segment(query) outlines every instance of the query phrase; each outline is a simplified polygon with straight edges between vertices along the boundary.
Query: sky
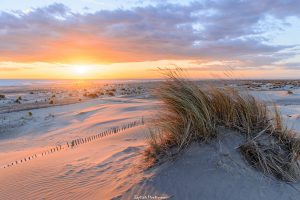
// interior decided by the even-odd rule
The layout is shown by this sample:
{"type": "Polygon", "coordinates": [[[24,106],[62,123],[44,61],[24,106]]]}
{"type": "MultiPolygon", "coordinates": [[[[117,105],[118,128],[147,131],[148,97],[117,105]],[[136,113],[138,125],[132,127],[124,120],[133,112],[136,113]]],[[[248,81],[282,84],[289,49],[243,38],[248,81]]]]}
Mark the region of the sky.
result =
{"type": "Polygon", "coordinates": [[[173,68],[180,67],[186,69],[192,78],[221,78],[226,77],[247,79],[252,78],[276,79],[299,78],[300,66],[300,0],[190,0],[143,0],[63,0],[59,1],[51,0],[1,0],[0,9],[0,79],[74,79],[78,78],[91,79],[136,79],[159,78],[161,74],[160,68],[173,68]]]}

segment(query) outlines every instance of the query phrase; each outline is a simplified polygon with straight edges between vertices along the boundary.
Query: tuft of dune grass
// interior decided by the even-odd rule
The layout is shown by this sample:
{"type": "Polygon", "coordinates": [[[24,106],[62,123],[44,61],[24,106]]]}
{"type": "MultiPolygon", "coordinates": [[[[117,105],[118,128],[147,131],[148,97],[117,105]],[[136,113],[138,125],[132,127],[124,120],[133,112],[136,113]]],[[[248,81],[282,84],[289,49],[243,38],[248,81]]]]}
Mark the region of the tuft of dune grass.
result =
{"type": "Polygon", "coordinates": [[[293,132],[284,126],[281,116],[276,105],[270,110],[266,104],[257,100],[252,96],[247,94],[243,94],[238,91],[231,88],[227,89],[223,89],[212,87],[206,90],[202,90],[193,82],[183,78],[180,70],[168,71],[166,80],[153,93],[162,103],[160,112],[156,119],[153,120],[153,128],[149,135],[149,147],[145,152],[147,159],[153,163],[169,158],[177,154],[186,148],[193,142],[206,142],[218,135],[217,131],[219,126],[224,126],[230,129],[235,130],[244,135],[245,139],[245,143],[240,146],[240,151],[250,165],[262,171],[266,174],[272,175],[284,181],[295,181],[299,178],[300,172],[300,168],[298,160],[300,153],[300,141],[293,132]]]}
{"type": "Polygon", "coordinates": [[[249,136],[260,129],[268,124],[268,116],[267,107],[265,104],[258,101],[252,96],[242,94],[237,91],[233,89],[220,89],[212,87],[211,88],[206,95],[210,96],[211,101],[210,103],[212,108],[211,112],[212,112],[218,123],[220,125],[230,128],[235,129],[243,133],[245,133],[249,136]]]}
{"type": "Polygon", "coordinates": [[[202,90],[198,90],[197,86],[188,80],[180,79],[177,71],[168,73],[169,79],[164,82],[154,93],[163,103],[163,109],[155,123],[155,127],[159,127],[156,133],[152,133],[150,137],[151,145],[155,152],[161,152],[167,154],[173,153],[169,151],[172,147],[177,147],[177,152],[183,149],[192,142],[198,140],[203,141],[207,141],[216,135],[215,126],[215,122],[211,112],[211,107],[209,98],[202,90]]]}

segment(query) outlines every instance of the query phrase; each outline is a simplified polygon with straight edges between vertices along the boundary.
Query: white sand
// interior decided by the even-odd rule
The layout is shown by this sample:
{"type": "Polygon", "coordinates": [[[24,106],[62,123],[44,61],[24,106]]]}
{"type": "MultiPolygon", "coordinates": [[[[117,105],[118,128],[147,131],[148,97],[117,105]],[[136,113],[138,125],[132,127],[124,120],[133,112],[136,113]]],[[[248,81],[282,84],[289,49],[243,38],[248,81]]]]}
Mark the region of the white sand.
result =
{"type": "MultiPolygon", "coordinates": [[[[126,199],[143,199],[170,197],[174,199],[269,199],[300,199],[300,183],[287,184],[266,176],[249,166],[241,156],[236,148],[243,139],[237,134],[227,130],[223,130],[219,138],[207,144],[195,144],[177,159],[151,169],[145,169],[142,152],[146,145],[147,126],[140,126],[81,145],[73,149],[66,149],[7,168],[0,168],[0,199],[126,199]]],[[[157,103],[151,99],[119,96],[117,97],[104,97],[69,105],[44,108],[32,110],[33,116],[28,117],[28,111],[24,111],[2,114],[6,119],[10,119],[11,126],[6,125],[0,135],[0,167],[9,163],[71,140],[94,135],[113,126],[118,126],[156,113],[157,103]]],[[[268,92],[262,91],[256,91],[256,96],[263,95],[273,101],[278,102],[284,116],[290,126],[294,125],[295,130],[300,131],[300,116],[299,94],[297,90],[293,96],[287,94],[283,91],[268,92]]]]}
{"type": "Polygon", "coordinates": [[[245,200],[270,200],[299,199],[300,191],[300,184],[288,184],[280,182],[271,177],[267,177],[249,166],[242,157],[236,148],[240,145],[243,139],[239,134],[225,130],[223,130],[221,135],[215,140],[207,144],[195,144],[184,153],[178,159],[169,162],[156,169],[154,175],[150,178],[138,184],[128,191],[123,196],[124,199],[130,199],[136,195],[143,197],[151,196],[172,197],[172,199],[202,199],[225,200],[223,199],[238,200],[242,199],[245,200]]]}
{"type": "Polygon", "coordinates": [[[143,134],[143,128],[135,128],[114,136],[109,136],[98,141],[85,144],[71,150],[62,151],[21,164],[10,168],[2,169],[0,173],[1,186],[0,193],[0,199],[99,199],[108,199],[118,195],[125,191],[144,177],[143,173],[139,173],[139,164],[140,150],[143,149],[145,144],[143,134]]]}
{"type": "Polygon", "coordinates": [[[277,104],[280,111],[287,126],[297,132],[300,138],[300,89],[293,89],[293,94],[289,94],[288,95],[287,90],[267,91],[250,91],[249,93],[260,99],[265,101],[269,103],[270,106],[273,106],[273,102],[277,104]]]}
{"type": "MultiPolygon", "coordinates": [[[[116,135],[110,136],[96,140],[90,143],[84,144],[72,149],[63,150],[43,157],[39,157],[30,161],[16,165],[10,168],[0,169],[0,180],[1,184],[0,195],[0,199],[39,199],[43,198],[50,199],[107,199],[119,195],[123,191],[127,190],[133,184],[146,176],[142,173],[137,177],[135,170],[140,170],[139,166],[141,149],[145,148],[145,128],[141,127],[126,130],[116,135]]],[[[91,136],[96,134],[111,127],[130,122],[150,114],[149,110],[155,108],[155,102],[141,99],[119,98],[112,98],[108,99],[96,99],[81,103],[57,107],[39,109],[33,111],[33,120],[17,128],[12,128],[11,136],[1,140],[0,145],[0,167],[15,160],[29,156],[55,145],[59,145],[77,138],[91,136]],[[50,112],[54,117],[47,118],[50,112]]],[[[7,115],[22,115],[27,113],[25,112],[11,113],[7,115]]]]}

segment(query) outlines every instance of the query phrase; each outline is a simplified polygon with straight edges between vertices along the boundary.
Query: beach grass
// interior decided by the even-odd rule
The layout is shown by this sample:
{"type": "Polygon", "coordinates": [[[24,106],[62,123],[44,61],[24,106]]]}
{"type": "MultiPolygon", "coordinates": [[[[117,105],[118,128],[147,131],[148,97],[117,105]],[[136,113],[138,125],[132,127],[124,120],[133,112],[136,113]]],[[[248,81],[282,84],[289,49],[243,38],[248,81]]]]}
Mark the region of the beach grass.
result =
{"type": "Polygon", "coordinates": [[[298,159],[300,151],[300,140],[296,138],[294,133],[285,126],[278,109],[275,105],[271,107],[246,93],[242,93],[232,88],[218,88],[210,86],[208,89],[201,89],[193,82],[183,77],[181,68],[174,71],[168,71],[166,80],[162,83],[158,89],[154,89],[153,93],[162,104],[159,113],[152,123],[152,128],[149,135],[149,147],[145,152],[147,159],[154,163],[159,162],[171,157],[175,156],[194,142],[207,142],[218,136],[218,127],[222,127],[239,132],[244,136],[245,142],[238,148],[250,165],[262,171],[266,174],[272,175],[284,181],[295,181],[299,178],[300,170],[298,159]]]}

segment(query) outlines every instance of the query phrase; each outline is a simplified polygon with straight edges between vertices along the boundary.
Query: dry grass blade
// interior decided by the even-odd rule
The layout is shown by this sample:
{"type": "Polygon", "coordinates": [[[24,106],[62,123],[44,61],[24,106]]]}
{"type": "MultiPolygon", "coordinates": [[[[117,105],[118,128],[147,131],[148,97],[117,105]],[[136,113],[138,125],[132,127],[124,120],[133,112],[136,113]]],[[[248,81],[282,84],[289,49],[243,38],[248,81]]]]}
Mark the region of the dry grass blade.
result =
{"type": "Polygon", "coordinates": [[[285,150],[280,148],[281,144],[265,145],[260,143],[254,140],[250,140],[245,144],[240,147],[241,151],[250,164],[268,174],[273,175],[278,178],[285,181],[296,181],[298,177],[298,173],[296,173],[295,169],[295,165],[297,165],[296,161],[290,151],[285,150]]]}
{"type": "Polygon", "coordinates": [[[215,125],[211,111],[211,107],[209,97],[194,84],[194,83],[187,80],[178,78],[178,72],[170,72],[168,75],[169,79],[163,83],[159,89],[154,92],[155,96],[164,104],[158,118],[154,123],[154,127],[159,127],[160,131],[153,137],[160,138],[158,143],[157,139],[151,140],[152,145],[157,146],[161,146],[161,153],[167,154],[171,147],[176,147],[178,152],[185,147],[191,142],[196,140],[207,141],[215,135],[215,125]],[[164,137],[160,136],[163,132],[164,137]]]}
{"type": "Polygon", "coordinates": [[[300,154],[300,142],[292,131],[284,127],[278,108],[274,105],[274,110],[270,111],[265,103],[258,101],[252,96],[244,94],[232,89],[221,89],[212,87],[207,91],[202,90],[194,83],[181,77],[181,70],[167,71],[168,78],[158,89],[154,91],[155,96],[162,102],[161,111],[152,125],[158,129],[151,132],[149,140],[150,146],[146,151],[147,157],[156,161],[165,156],[169,157],[175,155],[179,152],[187,147],[191,143],[197,141],[207,141],[216,136],[217,126],[223,126],[236,130],[245,135],[246,143],[240,146],[241,152],[249,162],[250,164],[263,171],[264,173],[273,175],[285,181],[294,181],[298,179],[300,172],[300,167],[298,162],[298,158],[300,154]]]}

